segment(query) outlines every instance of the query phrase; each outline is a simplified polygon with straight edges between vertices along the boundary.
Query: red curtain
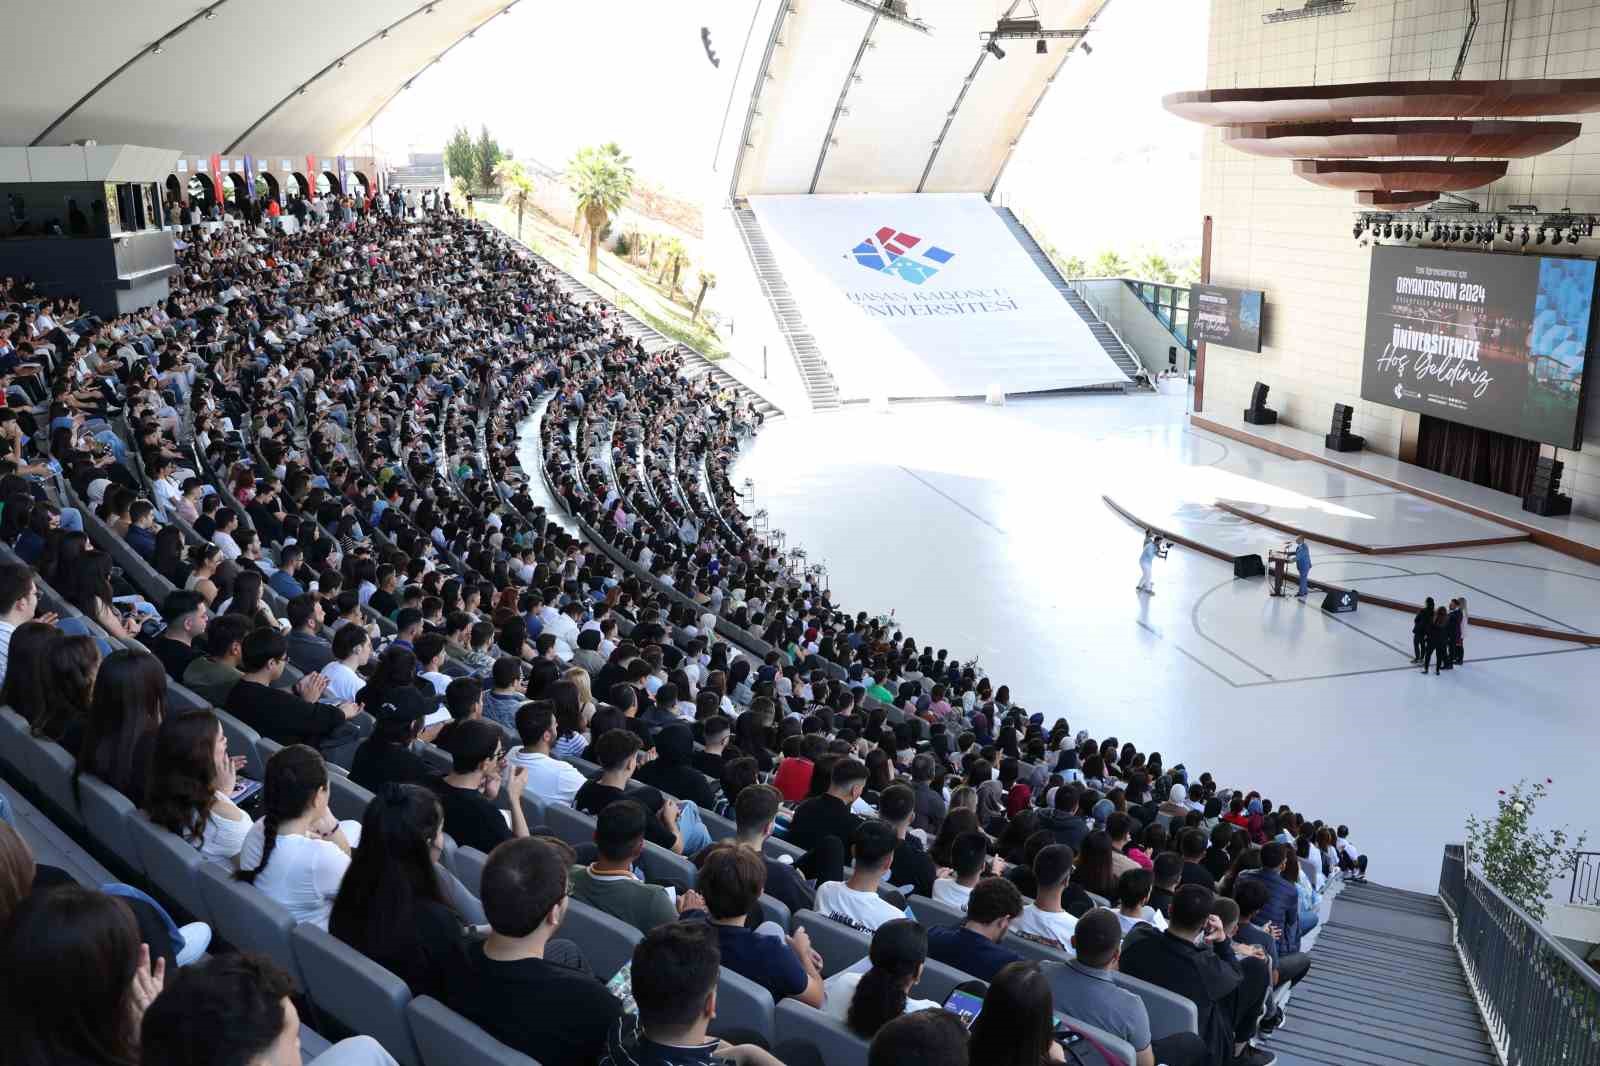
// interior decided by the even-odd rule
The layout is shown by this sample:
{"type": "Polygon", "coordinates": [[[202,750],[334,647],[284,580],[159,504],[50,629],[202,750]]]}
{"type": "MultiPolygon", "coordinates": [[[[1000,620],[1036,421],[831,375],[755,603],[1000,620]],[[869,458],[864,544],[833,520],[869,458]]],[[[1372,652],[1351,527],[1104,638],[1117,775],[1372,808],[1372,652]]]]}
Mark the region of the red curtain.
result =
{"type": "Polygon", "coordinates": [[[1422,414],[1418,439],[1417,464],[1427,469],[1518,496],[1526,495],[1541,448],[1539,443],[1484,429],[1467,426],[1422,414]]]}

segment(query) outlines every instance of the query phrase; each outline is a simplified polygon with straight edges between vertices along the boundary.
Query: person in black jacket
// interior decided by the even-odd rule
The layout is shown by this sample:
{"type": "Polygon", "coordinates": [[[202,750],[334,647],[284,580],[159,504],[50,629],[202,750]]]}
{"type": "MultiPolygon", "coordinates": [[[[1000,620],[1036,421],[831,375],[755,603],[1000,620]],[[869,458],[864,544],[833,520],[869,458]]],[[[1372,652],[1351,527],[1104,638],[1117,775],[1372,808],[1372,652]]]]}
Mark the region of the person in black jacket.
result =
{"type": "Polygon", "coordinates": [[[1447,614],[1447,634],[1446,669],[1464,662],[1463,630],[1465,623],[1464,599],[1453,598],[1450,602],[1447,614]]]}
{"type": "Polygon", "coordinates": [[[666,726],[655,735],[656,758],[640,767],[635,776],[639,781],[681,801],[691,801],[702,809],[714,809],[715,794],[707,777],[693,765],[693,735],[689,724],[680,721],[666,726]]]}
{"type": "Polygon", "coordinates": [[[1261,949],[1231,941],[1219,919],[1210,913],[1214,894],[1199,885],[1182,885],[1174,897],[1168,928],[1165,932],[1141,931],[1125,939],[1119,963],[1120,972],[1151,983],[1190,1000],[1198,1011],[1198,1032],[1210,1052],[1210,1063],[1232,1066],[1266,1066],[1276,1060],[1272,1053],[1254,1049],[1248,1045],[1262,1012],[1270,972],[1261,949]],[[1247,971],[1243,960],[1255,962],[1247,971]]]}
{"type": "Polygon", "coordinates": [[[807,799],[798,806],[787,833],[787,840],[808,852],[801,863],[802,869],[819,882],[843,880],[843,858],[846,844],[864,819],[851,811],[851,806],[864,790],[867,778],[866,766],[854,758],[844,758],[833,766],[830,786],[827,792],[807,799]]]}
{"type": "Polygon", "coordinates": [[[1427,674],[1430,657],[1434,664],[1436,677],[1444,669],[1449,669],[1448,659],[1450,652],[1448,633],[1448,617],[1446,609],[1442,607],[1436,609],[1428,631],[1428,640],[1422,663],[1422,673],[1427,674]]]}
{"type": "Polygon", "coordinates": [[[929,897],[933,896],[933,886],[938,874],[937,867],[917,837],[910,835],[909,831],[916,813],[916,795],[911,785],[896,783],[884,789],[879,800],[879,813],[881,818],[895,829],[898,839],[888,883],[901,889],[909,885],[913,894],[929,897]]]}
{"type": "Polygon", "coordinates": [[[1428,597],[1424,605],[1414,617],[1413,626],[1413,648],[1414,652],[1412,663],[1417,664],[1422,662],[1425,656],[1428,642],[1428,634],[1435,611],[1435,604],[1432,597],[1428,597]]]}

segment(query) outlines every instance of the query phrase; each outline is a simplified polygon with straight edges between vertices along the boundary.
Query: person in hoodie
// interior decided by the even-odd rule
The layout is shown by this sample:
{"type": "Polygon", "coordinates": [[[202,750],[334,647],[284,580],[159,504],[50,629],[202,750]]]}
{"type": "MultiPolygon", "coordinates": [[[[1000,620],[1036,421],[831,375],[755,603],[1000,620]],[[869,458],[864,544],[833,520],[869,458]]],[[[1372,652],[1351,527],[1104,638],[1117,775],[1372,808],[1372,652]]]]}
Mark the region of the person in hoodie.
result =
{"type": "Polygon", "coordinates": [[[1091,791],[1081,791],[1074,786],[1064,785],[1056,790],[1053,808],[1041,811],[1038,822],[1038,829],[1049,831],[1054,837],[1056,843],[1068,845],[1076,852],[1080,849],[1083,841],[1094,828],[1090,814],[1094,804],[1099,798],[1098,794],[1091,791]]]}
{"type": "Polygon", "coordinates": [[[687,723],[668,724],[654,735],[656,758],[640,767],[635,776],[639,781],[679,800],[692,802],[700,808],[711,809],[715,803],[715,796],[708,778],[693,765],[694,750],[692,729],[687,723]]]}

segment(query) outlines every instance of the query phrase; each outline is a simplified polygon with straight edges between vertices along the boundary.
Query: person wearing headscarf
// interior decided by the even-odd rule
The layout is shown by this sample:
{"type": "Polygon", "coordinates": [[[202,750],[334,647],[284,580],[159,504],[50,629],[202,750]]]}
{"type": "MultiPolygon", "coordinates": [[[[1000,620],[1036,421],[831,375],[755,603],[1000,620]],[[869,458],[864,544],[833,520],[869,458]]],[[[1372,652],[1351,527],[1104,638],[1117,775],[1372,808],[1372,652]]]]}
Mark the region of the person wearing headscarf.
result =
{"type": "Polygon", "coordinates": [[[1181,783],[1173,783],[1169,790],[1167,800],[1161,803],[1158,809],[1160,815],[1168,816],[1180,822],[1185,819],[1190,809],[1187,804],[1187,787],[1181,783]]]}
{"type": "Polygon", "coordinates": [[[1029,784],[1017,783],[1012,786],[1006,797],[1006,813],[1009,818],[1013,818],[1029,807],[1033,793],[1033,789],[1029,784]]]}

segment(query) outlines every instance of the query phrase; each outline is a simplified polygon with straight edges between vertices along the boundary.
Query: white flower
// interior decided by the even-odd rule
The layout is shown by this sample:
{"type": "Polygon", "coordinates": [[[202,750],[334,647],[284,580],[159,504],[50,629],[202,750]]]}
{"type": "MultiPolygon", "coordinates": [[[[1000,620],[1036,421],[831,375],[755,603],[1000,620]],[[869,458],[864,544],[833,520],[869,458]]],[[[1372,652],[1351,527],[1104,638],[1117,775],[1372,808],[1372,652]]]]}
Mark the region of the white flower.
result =
{"type": "Polygon", "coordinates": [[[1512,808],[1516,813],[1520,814],[1525,812],[1525,805],[1522,801],[1518,801],[1512,804],[1512,808]]]}

